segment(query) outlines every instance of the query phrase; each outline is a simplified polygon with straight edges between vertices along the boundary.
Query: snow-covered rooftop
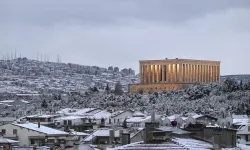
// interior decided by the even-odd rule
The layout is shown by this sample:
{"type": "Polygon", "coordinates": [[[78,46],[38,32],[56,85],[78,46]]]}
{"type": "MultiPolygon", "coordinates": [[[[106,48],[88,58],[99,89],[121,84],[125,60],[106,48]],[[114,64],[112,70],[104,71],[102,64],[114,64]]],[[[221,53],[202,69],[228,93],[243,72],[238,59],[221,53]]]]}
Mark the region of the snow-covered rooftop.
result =
{"type": "Polygon", "coordinates": [[[186,148],[189,150],[211,150],[213,148],[212,144],[202,141],[189,138],[176,138],[172,139],[173,142],[186,148]]]}
{"type": "Polygon", "coordinates": [[[70,132],[70,134],[78,136],[86,136],[90,135],[90,134],[82,132],[78,132],[74,131],[72,132],[70,132]]]}
{"type": "Polygon", "coordinates": [[[67,134],[69,133],[65,132],[51,128],[44,126],[40,125],[40,128],[38,128],[38,124],[31,123],[27,123],[19,124],[13,123],[13,125],[21,127],[35,131],[43,133],[49,135],[69,135],[67,134]]]}
{"type": "Polygon", "coordinates": [[[132,117],[126,120],[127,123],[138,123],[142,122],[149,121],[151,120],[151,116],[147,116],[145,117],[132,117]]]}
{"type": "Polygon", "coordinates": [[[62,120],[69,120],[82,119],[86,117],[78,116],[66,116],[64,117],[56,118],[55,121],[56,121],[59,120],[57,121],[62,120]]]}
{"type": "Polygon", "coordinates": [[[52,114],[54,115],[50,114],[43,114],[41,115],[34,115],[26,116],[26,118],[48,118],[57,117],[60,115],[58,114],[52,114]]]}
{"type": "Polygon", "coordinates": [[[99,119],[103,119],[101,118],[106,119],[110,118],[111,114],[111,113],[106,110],[101,110],[103,111],[98,112],[93,115],[90,115],[89,118],[99,119]]]}
{"type": "Polygon", "coordinates": [[[17,141],[5,138],[1,137],[0,138],[0,144],[4,144],[8,143],[12,144],[13,143],[19,143],[19,141],[17,141]]]}

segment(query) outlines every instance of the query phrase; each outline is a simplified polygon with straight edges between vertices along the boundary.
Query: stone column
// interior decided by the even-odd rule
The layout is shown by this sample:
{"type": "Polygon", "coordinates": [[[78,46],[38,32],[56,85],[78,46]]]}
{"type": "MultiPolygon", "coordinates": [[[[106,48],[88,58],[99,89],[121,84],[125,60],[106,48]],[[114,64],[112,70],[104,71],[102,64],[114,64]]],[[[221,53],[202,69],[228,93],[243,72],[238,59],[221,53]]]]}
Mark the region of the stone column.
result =
{"type": "Polygon", "coordinates": [[[196,81],[194,82],[198,82],[198,65],[195,65],[196,75],[196,81]]]}
{"type": "Polygon", "coordinates": [[[162,69],[160,70],[162,70],[161,75],[162,73],[162,80],[160,81],[165,82],[165,65],[162,65],[162,69]]]}
{"type": "Polygon", "coordinates": [[[165,73],[166,80],[164,81],[169,82],[169,74],[168,76],[169,69],[169,65],[168,64],[164,65],[166,66],[166,72],[165,70],[166,75],[165,73]]]}
{"type": "Polygon", "coordinates": [[[185,83],[185,64],[181,64],[182,66],[182,82],[185,83]]]}
{"type": "Polygon", "coordinates": [[[205,64],[204,79],[205,79],[204,82],[207,83],[207,65],[205,64]]]}
{"type": "Polygon", "coordinates": [[[178,73],[179,78],[179,82],[182,83],[183,82],[182,78],[183,80],[183,64],[181,64],[183,63],[179,64],[178,73]]]}
{"type": "Polygon", "coordinates": [[[217,71],[217,66],[215,66],[215,82],[217,82],[218,81],[217,76],[218,72],[217,71]]]}
{"type": "Polygon", "coordinates": [[[151,65],[147,65],[147,80],[148,82],[146,83],[151,83],[152,82],[151,77],[152,70],[151,69],[151,65]]]}
{"type": "Polygon", "coordinates": [[[186,82],[189,83],[189,66],[190,65],[186,64],[186,82]]]}
{"type": "Polygon", "coordinates": [[[143,65],[140,64],[139,66],[140,70],[140,82],[143,83],[144,82],[143,73],[143,65]]]}
{"type": "Polygon", "coordinates": [[[170,82],[173,82],[173,64],[171,62],[169,70],[170,78],[170,82]]]}
{"type": "Polygon", "coordinates": [[[152,83],[155,83],[155,65],[152,65],[152,83]]]}
{"type": "Polygon", "coordinates": [[[220,82],[220,66],[218,66],[218,82],[220,82]]]}
{"type": "Polygon", "coordinates": [[[142,83],[146,83],[147,82],[146,79],[146,72],[145,65],[142,65],[141,68],[141,81],[142,83]]]}

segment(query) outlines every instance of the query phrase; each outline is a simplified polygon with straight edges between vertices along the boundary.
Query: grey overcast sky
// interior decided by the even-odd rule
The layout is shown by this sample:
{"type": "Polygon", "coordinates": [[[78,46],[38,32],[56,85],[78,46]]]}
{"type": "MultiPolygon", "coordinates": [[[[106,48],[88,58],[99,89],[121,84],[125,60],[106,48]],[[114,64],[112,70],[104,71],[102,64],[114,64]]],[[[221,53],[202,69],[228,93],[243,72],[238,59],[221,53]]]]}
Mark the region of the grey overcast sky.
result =
{"type": "Polygon", "coordinates": [[[222,61],[221,68],[222,74],[250,74],[250,58],[250,0],[0,0],[0,55],[17,50],[17,53],[30,58],[36,59],[38,52],[49,55],[51,61],[56,61],[56,55],[60,54],[63,62],[68,62],[86,65],[95,65],[104,67],[113,66],[119,66],[120,68],[129,67],[134,68],[138,73],[138,61],[146,59],[182,58],[195,59],[218,60],[222,61]]]}

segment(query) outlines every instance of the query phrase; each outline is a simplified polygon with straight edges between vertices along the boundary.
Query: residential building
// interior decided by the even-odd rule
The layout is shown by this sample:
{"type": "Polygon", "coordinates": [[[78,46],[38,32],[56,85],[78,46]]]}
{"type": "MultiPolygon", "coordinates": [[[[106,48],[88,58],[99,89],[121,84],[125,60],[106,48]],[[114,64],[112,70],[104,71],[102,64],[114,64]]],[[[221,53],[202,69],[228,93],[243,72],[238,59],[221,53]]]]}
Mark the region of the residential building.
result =
{"type": "Polygon", "coordinates": [[[8,150],[13,148],[11,147],[14,146],[18,144],[20,142],[18,141],[17,141],[5,138],[1,137],[0,138],[0,148],[1,150],[1,146],[4,150],[8,150]]]}
{"type": "Polygon", "coordinates": [[[122,125],[123,121],[128,118],[131,117],[132,117],[132,116],[134,112],[130,110],[126,110],[128,111],[117,111],[113,113],[112,114],[110,118],[109,117],[109,122],[108,122],[109,124],[118,125],[122,125]]]}
{"type": "Polygon", "coordinates": [[[64,147],[66,143],[66,140],[69,135],[69,133],[61,131],[55,129],[40,125],[38,122],[38,124],[30,123],[11,123],[13,124],[8,124],[0,126],[0,130],[5,138],[9,138],[10,139],[20,141],[19,146],[30,146],[34,145],[38,146],[51,145],[57,145],[61,147],[64,147]]]}
{"type": "Polygon", "coordinates": [[[17,120],[15,117],[0,117],[0,125],[8,124],[13,122],[17,120]]]}
{"type": "Polygon", "coordinates": [[[59,117],[60,117],[60,114],[42,114],[40,115],[33,115],[24,117],[24,119],[25,119],[30,122],[32,123],[36,123],[40,122],[41,125],[44,125],[50,127],[54,127],[54,120],[59,117]]]}

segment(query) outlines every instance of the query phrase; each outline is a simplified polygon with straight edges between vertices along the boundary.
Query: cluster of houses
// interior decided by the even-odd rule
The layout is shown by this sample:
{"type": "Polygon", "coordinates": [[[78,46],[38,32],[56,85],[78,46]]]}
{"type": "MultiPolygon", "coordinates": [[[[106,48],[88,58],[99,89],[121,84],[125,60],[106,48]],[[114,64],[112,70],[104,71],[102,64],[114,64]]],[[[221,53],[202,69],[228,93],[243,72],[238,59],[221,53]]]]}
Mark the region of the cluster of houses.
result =
{"type": "Polygon", "coordinates": [[[166,116],[158,115],[153,112],[150,114],[144,114],[141,112],[135,112],[131,110],[112,112],[97,108],[89,108],[77,109],[65,108],[53,114],[48,113],[38,114],[17,119],[10,122],[7,118],[5,123],[3,120],[0,129],[0,148],[7,149],[13,148],[36,147],[38,150],[40,146],[45,146],[49,149],[53,149],[57,148],[66,149],[70,148],[73,149],[109,149],[113,150],[124,149],[131,149],[131,147],[143,147],[146,149],[149,147],[159,148],[159,144],[163,147],[177,147],[185,149],[186,145],[176,144],[179,143],[186,143],[182,141],[194,142],[203,149],[215,148],[223,148],[221,147],[231,148],[236,147],[237,143],[249,145],[250,127],[249,117],[245,115],[232,115],[233,123],[230,127],[221,127],[217,124],[218,119],[208,115],[192,114],[191,113],[185,116],[178,115],[166,116]]]}

